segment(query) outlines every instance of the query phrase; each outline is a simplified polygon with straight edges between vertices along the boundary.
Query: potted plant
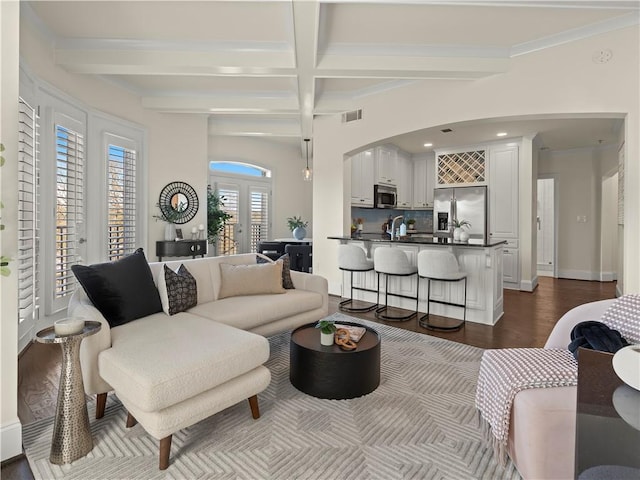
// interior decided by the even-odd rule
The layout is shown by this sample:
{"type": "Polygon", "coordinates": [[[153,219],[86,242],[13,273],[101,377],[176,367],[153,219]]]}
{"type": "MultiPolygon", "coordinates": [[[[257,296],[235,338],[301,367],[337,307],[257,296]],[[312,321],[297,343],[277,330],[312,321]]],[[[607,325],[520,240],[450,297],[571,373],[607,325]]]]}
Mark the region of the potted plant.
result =
{"type": "Polygon", "coordinates": [[[412,218],[407,220],[408,229],[412,230],[416,228],[415,227],[416,220],[412,218]]]}
{"type": "Polygon", "coordinates": [[[454,228],[453,237],[454,241],[467,241],[469,238],[469,234],[463,230],[466,228],[470,228],[471,224],[466,220],[461,220],[455,219],[452,223],[454,228]]]}
{"type": "Polygon", "coordinates": [[[182,211],[185,207],[181,204],[177,205],[177,209],[171,208],[161,208],[159,203],[155,205],[160,209],[160,215],[152,215],[156,220],[160,220],[166,222],[165,228],[164,239],[167,241],[172,241],[176,239],[176,228],[175,224],[179,221],[183,214],[182,211]]]}
{"type": "Polygon", "coordinates": [[[207,241],[215,247],[218,237],[223,230],[226,223],[233,217],[223,210],[224,204],[224,197],[220,196],[217,190],[212,189],[209,185],[207,191],[207,241]]]}
{"type": "Polygon", "coordinates": [[[303,240],[306,235],[306,227],[309,223],[307,221],[303,221],[301,217],[292,216],[287,218],[288,227],[292,232],[293,236],[298,240],[303,240]]]}
{"type": "Polygon", "coordinates": [[[333,320],[328,320],[324,319],[317,322],[315,329],[316,328],[320,329],[320,334],[321,345],[329,346],[333,345],[334,341],[334,335],[336,331],[336,328],[333,320]]]}

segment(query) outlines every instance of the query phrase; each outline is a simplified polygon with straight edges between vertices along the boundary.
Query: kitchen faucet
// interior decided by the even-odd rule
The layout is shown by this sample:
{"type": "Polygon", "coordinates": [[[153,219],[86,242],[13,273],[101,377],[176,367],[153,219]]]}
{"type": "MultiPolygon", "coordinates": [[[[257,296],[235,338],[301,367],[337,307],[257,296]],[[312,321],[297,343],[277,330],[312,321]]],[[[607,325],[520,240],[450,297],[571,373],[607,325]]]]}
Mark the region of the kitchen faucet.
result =
{"type": "MultiPolygon", "coordinates": [[[[390,234],[390,239],[392,240],[394,239],[394,235],[395,229],[396,220],[400,219],[402,220],[403,219],[403,215],[400,215],[393,218],[390,231],[386,232],[390,234]]],[[[399,233],[396,235],[396,239],[399,239],[400,237],[399,233]]]]}

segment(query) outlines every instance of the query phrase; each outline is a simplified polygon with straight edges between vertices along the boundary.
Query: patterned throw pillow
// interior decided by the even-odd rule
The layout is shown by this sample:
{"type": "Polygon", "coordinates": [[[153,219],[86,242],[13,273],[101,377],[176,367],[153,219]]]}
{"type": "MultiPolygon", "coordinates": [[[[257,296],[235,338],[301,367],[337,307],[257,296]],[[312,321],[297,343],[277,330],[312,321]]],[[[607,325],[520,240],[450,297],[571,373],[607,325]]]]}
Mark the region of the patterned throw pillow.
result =
{"type": "Polygon", "coordinates": [[[197,305],[197,285],[195,279],[182,263],[177,272],[175,272],[165,265],[158,279],[158,288],[160,295],[164,312],[169,315],[173,315],[186,310],[197,305]]]}
{"type": "MultiPolygon", "coordinates": [[[[290,258],[288,253],[286,253],[277,259],[278,263],[280,260],[283,264],[282,273],[282,284],[283,288],[288,289],[295,289],[290,273],[290,258]]],[[[256,259],[258,264],[269,263],[273,261],[260,255],[256,255],[256,259]]]]}

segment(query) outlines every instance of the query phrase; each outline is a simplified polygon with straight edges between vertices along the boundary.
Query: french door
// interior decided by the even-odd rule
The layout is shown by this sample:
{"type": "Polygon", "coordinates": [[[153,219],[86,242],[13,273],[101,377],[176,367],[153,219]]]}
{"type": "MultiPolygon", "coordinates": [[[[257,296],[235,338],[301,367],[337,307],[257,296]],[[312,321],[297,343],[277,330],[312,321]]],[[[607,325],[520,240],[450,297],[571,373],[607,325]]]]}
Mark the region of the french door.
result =
{"type": "Polygon", "coordinates": [[[269,179],[261,180],[252,178],[248,179],[223,176],[217,174],[210,177],[210,183],[221,197],[224,211],[232,215],[218,239],[217,248],[217,255],[256,252],[259,241],[268,240],[271,225],[270,214],[271,183],[269,179]]]}

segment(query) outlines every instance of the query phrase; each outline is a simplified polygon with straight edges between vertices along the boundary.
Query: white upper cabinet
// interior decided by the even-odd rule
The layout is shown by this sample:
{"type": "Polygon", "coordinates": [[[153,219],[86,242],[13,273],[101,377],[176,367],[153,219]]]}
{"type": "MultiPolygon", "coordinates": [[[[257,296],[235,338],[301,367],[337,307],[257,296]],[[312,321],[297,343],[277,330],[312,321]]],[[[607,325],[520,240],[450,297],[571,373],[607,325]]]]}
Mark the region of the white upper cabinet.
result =
{"type": "Polygon", "coordinates": [[[412,208],[413,200],[413,163],[409,155],[405,152],[399,150],[397,157],[397,206],[404,208],[412,208]]]}
{"type": "Polygon", "coordinates": [[[519,179],[518,165],[519,161],[519,150],[517,146],[496,146],[489,149],[489,196],[490,234],[493,239],[509,239],[518,237],[518,199],[519,191],[518,187],[519,179]]]}
{"type": "Polygon", "coordinates": [[[374,160],[373,152],[369,150],[357,154],[351,157],[351,206],[374,207],[374,160]]]}
{"type": "Polygon", "coordinates": [[[397,185],[398,180],[397,169],[397,148],[383,145],[375,148],[374,152],[376,169],[375,172],[375,183],[378,184],[397,185]]]}
{"type": "Polygon", "coordinates": [[[418,158],[414,159],[413,166],[413,195],[412,208],[417,209],[432,208],[435,182],[435,156],[418,158]]]}

